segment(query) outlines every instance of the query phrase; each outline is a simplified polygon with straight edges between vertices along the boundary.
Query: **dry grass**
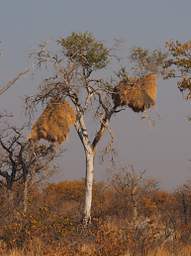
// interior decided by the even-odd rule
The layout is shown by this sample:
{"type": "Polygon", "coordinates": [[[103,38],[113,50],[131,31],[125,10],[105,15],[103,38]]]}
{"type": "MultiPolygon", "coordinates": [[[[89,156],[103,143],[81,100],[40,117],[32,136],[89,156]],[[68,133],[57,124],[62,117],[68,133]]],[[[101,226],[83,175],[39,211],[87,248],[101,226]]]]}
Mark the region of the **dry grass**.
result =
{"type": "Polygon", "coordinates": [[[133,78],[128,81],[120,81],[118,85],[114,88],[113,100],[115,106],[124,106],[124,105],[128,106],[135,112],[141,112],[147,109],[156,104],[157,90],[157,86],[156,75],[154,74],[150,74],[148,75],[138,79],[133,78]]]}
{"type": "Polygon", "coordinates": [[[32,128],[31,134],[30,134],[28,138],[33,141],[37,141],[41,139],[44,139],[51,142],[58,142],[59,144],[63,143],[66,139],[68,135],[70,126],[74,124],[76,119],[76,116],[75,112],[68,102],[64,101],[62,102],[58,102],[54,101],[49,103],[41,115],[35,123],[32,128]]]}
{"type": "Polygon", "coordinates": [[[162,248],[158,249],[155,251],[149,253],[148,256],[191,256],[191,246],[184,246],[184,247],[180,249],[176,252],[170,252],[169,250],[162,248]]]}
{"type": "MultiPolygon", "coordinates": [[[[128,189],[124,191],[119,183],[115,189],[103,183],[94,183],[92,218],[92,223],[88,228],[84,228],[81,224],[81,214],[83,205],[84,189],[84,181],[66,181],[58,184],[51,184],[41,190],[36,186],[30,188],[27,215],[23,215],[22,209],[22,202],[17,202],[10,208],[7,201],[2,197],[3,191],[0,194],[0,201],[1,205],[0,212],[1,219],[0,220],[0,255],[5,256],[109,256],[191,256],[191,238],[190,234],[191,228],[191,224],[182,225],[182,210],[180,206],[179,197],[175,197],[172,201],[172,194],[168,193],[150,192],[145,194],[144,188],[137,199],[138,215],[136,221],[132,220],[132,205],[130,201],[128,189]],[[142,203],[146,196],[149,199],[146,204],[142,203]],[[9,214],[4,210],[6,205],[10,210],[9,214]],[[168,220],[173,220],[175,224],[173,227],[168,220]]],[[[19,187],[15,191],[16,195],[20,192],[19,187]]],[[[191,195],[190,193],[188,203],[190,202],[191,195]]]]}
{"type": "MultiPolygon", "coordinates": [[[[11,250],[8,252],[4,252],[0,255],[5,256],[56,256],[68,256],[72,255],[79,256],[101,256],[100,251],[96,250],[95,245],[91,243],[82,243],[77,249],[76,247],[76,252],[71,252],[71,253],[63,248],[51,248],[53,249],[48,248],[48,250],[41,249],[35,250],[37,249],[25,251],[23,250],[11,250]]],[[[191,256],[191,250],[190,246],[186,246],[186,247],[182,249],[177,252],[171,252],[168,250],[163,248],[159,249],[150,252],[145,256],[191,256]]],[[[127,251],[121,254],[119,252],[118,256],[137,256],[141,254],[133,254],[127,251]]],[[[106,255],[105,253],[102,255],[106,255]]],[[[112,255],[114,254],[109,254],[112,255]]]]}

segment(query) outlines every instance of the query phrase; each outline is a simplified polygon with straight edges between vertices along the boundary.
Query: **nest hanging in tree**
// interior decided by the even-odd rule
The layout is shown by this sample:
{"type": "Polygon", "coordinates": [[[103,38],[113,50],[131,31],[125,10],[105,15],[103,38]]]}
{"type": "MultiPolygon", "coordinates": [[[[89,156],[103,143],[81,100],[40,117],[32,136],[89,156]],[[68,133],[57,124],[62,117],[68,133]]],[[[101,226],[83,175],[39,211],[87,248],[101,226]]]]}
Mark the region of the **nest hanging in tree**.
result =
{"type": "Polygon", "coordinates": [[[76,119],[76,114],[72,107],[70,106],[68,102],[65,101],[61,102],[55,101],[51,101],[47,106],[43,112],[34,124],[32,128],[31,134],[29,136],[29,140],[36,141],[41,140],[39,139],[44,139],[50,142],[56,142],[60,144],[65,141],[69,132],[69,128],[75,123],[76,119]]]}
{"type": "Polygon", "coordinates": [[[115,106],[128,106],[135,112],[141,112],[147,109],[156,104],[157,92],[157,79],[155,74],[150,74],[138,79],[133,78],[126,81],[120,81],[118,85],[114,88],[114,92],[112,96],[113,100],[115,106]]]}

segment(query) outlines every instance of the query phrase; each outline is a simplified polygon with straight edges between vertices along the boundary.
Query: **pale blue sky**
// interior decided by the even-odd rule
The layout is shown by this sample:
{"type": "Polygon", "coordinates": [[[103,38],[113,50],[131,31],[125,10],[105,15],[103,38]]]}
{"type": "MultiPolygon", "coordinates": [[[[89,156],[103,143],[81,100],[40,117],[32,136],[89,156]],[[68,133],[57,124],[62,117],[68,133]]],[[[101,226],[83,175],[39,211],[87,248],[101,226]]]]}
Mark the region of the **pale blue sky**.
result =
{"type": "MultiPolygon", "coordinates": [[[[113,38],[124,39],[128,47],[139,46],[150,48],[164,47],[164,42],[170,39],[186,40],[191,39],[191,32],[190,28],[191,20],[190,14],[191,6],[190,0],[97,0],[53,0],[0,0],[0,39],[2,43],[0,47],[4,53],[0,60],[0,81],[5,81],[29,64],[28,55],[41,41],[49,39],[53,40],[63,35],[67,35],[74,31],[90,31],[99,39],[111,45],[113,38]]],[[[160,114],[160,119],[154,111],[154,115],[156,124],[155,128],[150,128],[148,122],[140,120],[140,116],[133,114],[129,111],[119,115],[113,123],[114,131],[116,135],[116,148],[119,152],[121,164],[133,164],[140,169],[146,169],[149,176],[156,177],[164,187],[173,187],[191,177],[191,163],[187,160],[191,159],[191,141],[190,134],[191,124],[186,121],[186,115],[191,114],[190,103],[184,102],[173,81],[168,82],[160,80],[157,110],[160,114]]],[[[63,158],[63,173],[59,174],[58,179],[83,177],[84,173],[83,154],[80,150],[80,145],[73,132],[71,139],[66,145],[68,149],[63,158]]],[[[17,120],[22,118],[22,97],[31,92],[36,87],[35,80],[26,78],[19,82],[4,95],[0,102],[1,108],[5,108],[15,113],[17,120]]],[[[107,165],[101,167],[97,164],[96,174],[98,178],[104,178],[109,174],[105,172],[107,165]]],[[[124,57],[126,53],[125,47],[121,53],[124,57]]]]}

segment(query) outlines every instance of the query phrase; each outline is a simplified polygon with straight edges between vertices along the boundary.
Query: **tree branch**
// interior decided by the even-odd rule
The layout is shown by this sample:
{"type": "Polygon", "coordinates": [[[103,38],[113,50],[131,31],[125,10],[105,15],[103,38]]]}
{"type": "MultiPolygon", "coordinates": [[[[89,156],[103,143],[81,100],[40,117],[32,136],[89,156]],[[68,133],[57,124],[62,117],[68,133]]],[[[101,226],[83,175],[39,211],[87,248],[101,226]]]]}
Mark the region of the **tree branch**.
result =
{"type": "Polygon", "coordinates": [[[82,113],[81,114],[79,110],[77,120],[75,124],[75,128],[83,145],[85,150],[88,151],[89,151],[91,147],[92,150],[92,146],[90,141],[89,138],[86,126],[84,121],[84,117],[82,113]]]}
{"type": "Polygon", "coordinates": [[[19,73],[15,78],[7,82],[8,83],[4,85],[0,90],[0,95],[1,95],[11,87],[20,77],[24,75],[30,71],[30,69],[28,69],[24,71],[19,73]]]}
{"type": "Polygon", "coordinates": [[[97,132],[92,143],[92,147],[95,152],[96,147],[100,140],[103,136],[105,131],[108,127],[109,123],[110,120],[112,115],[115,113],[116,109],[116,107],[113,107],[108,113],[108,109],[105,113],[104,119],[103,117],[100,127],[100,128],[97,132]]]}

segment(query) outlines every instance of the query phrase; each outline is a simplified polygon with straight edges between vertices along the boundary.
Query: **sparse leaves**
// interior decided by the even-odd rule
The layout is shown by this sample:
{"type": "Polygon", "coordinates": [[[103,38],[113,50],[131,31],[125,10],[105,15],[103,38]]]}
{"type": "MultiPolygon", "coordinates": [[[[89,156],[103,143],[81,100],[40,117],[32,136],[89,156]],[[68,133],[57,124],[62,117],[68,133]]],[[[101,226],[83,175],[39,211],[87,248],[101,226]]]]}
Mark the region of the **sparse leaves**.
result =
{"type": "Polygon", "coordinates": [[[149,50],[144,48],[138,47],[136,47],[131,50],[130,58],[130,62],[131,60],[133,66],[132,69],[135,73],[137,75],[142,76],[148,74],[148,73],[163,74],[163,68],[164,62],[167,56],[167,53],[163,53],[161,50],[157,49],[153,50],[149,50]]]}
{"type": "Polygon", "coordinates": [[[167,72],[166,78],[172,78],[176,77],[179,78],[177,85],[181,92],[185,92],[186,94],[186,99],[191,99],[191,42],[190,40],[185,42],[175,41],[171,40],[166,43],[166,48],[167,48],[169,52],[169,56],[165,63],[164,67],[167,72]]]}

